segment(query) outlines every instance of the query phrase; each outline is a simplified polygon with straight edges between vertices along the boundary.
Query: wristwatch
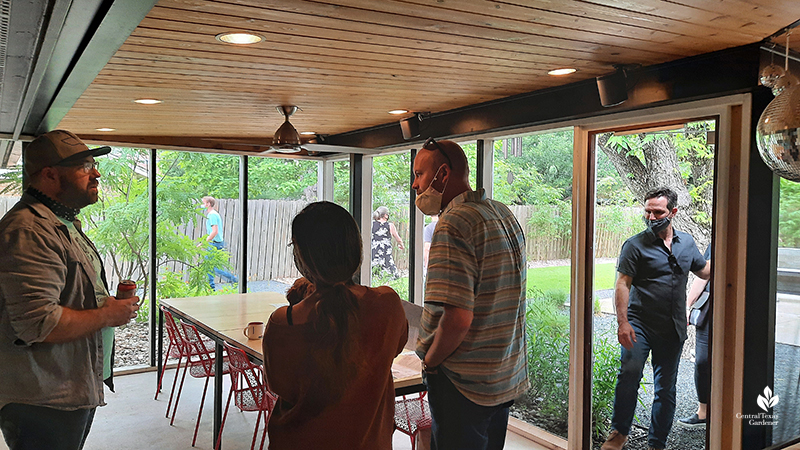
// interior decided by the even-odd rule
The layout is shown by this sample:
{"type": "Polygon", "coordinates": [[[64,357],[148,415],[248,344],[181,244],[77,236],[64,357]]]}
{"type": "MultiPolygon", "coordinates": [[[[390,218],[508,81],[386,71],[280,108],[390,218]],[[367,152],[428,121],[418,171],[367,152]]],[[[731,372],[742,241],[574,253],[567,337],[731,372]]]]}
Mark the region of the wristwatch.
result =
{"type": "Polygon", "coordinates": [[[439,366],[428,366],[423,359],[422,364],[422,371],[423,373],[432,374],[437,374],[439,366]]]}

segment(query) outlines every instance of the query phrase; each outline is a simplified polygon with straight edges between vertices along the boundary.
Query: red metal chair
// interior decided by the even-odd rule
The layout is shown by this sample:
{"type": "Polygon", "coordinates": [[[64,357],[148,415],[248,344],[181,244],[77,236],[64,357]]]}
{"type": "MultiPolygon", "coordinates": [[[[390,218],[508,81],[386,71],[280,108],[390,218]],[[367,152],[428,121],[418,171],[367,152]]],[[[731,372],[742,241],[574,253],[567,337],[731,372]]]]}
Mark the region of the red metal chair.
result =
{"type": "MultiPolygon", "coordinates": [[[[205,382],[192,443],[193,448],[195,445],[208,385],[210,379],[214,377],[215,373],[215,358],[212,353],[207,352],[203,341],[194,325],[181,322],[186,345],[192,355],[185,366],[178,393],[170,425],[174,422],[180,396],[187,371],[195,378],[205,378],[205,382]]],[[[226,356],[223,360],[223,375],[230,372],[228,360],[226,356]]]]}
{"type": "Polygon", "coordinates": [[[222,435],[231,399],[233,398],[237,407],[243,411],[258,411],[258,415],[251,444],[251,450],[253,450],[257,436],[260,422],[263,414],[265,426],[259,449],[263,449],[266,433],[267,417],[273,409],[278,396],[269,391],[260,366],[253,363],[242,349],[224,343],[229,360],[230,372],[232,384],[215,448],[219,449],[222,435]]]}
{"type": "Polygon", "coordinates": [[[396,399],[395,410],[395,429],[400,431],[410,436],[412,450],[415,450],[416,438],[420,430],[424,429],[431,428],[431,418],[430,409],[427,400],[424,398],[427,392],[421,392],[418,397],[408,398],[404,396],[400,399],[396,399]]]}
{"type": "MultiPolygon", "coordinates": [[[[162,306],[161,309],[164,315],[164,320],[165,328],[168,334],[169,342],[166,352],[154,399],[157,400],[159,394],[161,390],[164,374],[169,358],[178,359],[175,375],[166,412],[166,417],[169,418],[169,412],[171,407],[177,381],[179,371],[184,357],[188,360],[192,355],[192,347],[187,346],[182,333],[175,320],[169,311],[162,306]]],[[[213,341],[204,339],[204,346],[207,353],[213,353],[215,348],[213,341]]]]}

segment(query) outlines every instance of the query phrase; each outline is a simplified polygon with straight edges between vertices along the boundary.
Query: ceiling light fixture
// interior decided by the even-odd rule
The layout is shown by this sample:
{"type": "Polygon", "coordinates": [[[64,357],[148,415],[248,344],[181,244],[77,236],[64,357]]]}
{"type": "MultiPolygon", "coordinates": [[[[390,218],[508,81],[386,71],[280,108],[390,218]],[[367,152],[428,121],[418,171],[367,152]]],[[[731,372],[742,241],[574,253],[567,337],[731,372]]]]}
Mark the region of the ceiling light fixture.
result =
{"type": "Polygon", "coordinates": [[[102,127],[104,128],[97,128],[94,130],[101,132],[109,132],[116,131],[116,129],[114,128],[102,127]]]}
{"type": "Polygon", "coordinates": [[[430,112],[425,113],[419,112],[414,112],[413,116],[400,120],[401,131],[404,139],[407,140],[420,136],[420,125],[422,121],[430,116],[430,112]]]}
{"type": "Polygon", "coordinates": [[[618,105],[622,103],[628,99],[627,92],[627,75],[624,67],[615,65],[616,71],[610,74],[598,77],[596,79],[597,86],[601,104],[604,107],[610,107],[618,105]]]}
{"type": "Polygon", "coordinates": [[[396,109],[388,112],[390,114],[395,115],[399,115],[408,113],[410,111],[403,109],[396,109]]]}
{"type": "Polygon", "coordinates": [[[263,36],[248,32],[227,32],[216,35],[215,37],[218,41],[229,44],[242,45],[256,44],[264,40],[263,36]]]}
{"type": "Polygon", "coordinates": [[[312,131],[304,131],[299,133],[301,134],[299,135],[316,135],[316,132],[312,131]]]}
{"type": "Polygon", "coordinates": [[[301,143],[299,134],[295,128],[289,121],[289,117],[297,111],[299,107],[292,105],[282,105],[275,108],[285,116],[285,121],[274,134],[271,148],[276,151],[282,153],[298,153],[301,149],[301,143]]]}
{"type": "Polygon", "coordinates": [[[147,98],[141,98],[133,101],[138,104],[151,105],[162,103],[162,101],[157,99],[147,98]]]}
{"type": "Polygon", "coordinates": [[[548,72],[548,75],[555,76],[559,76],[568,75],[576,72],[578,70],[574,68],[558,68],[560,69],[555,69],[548,72]]]}

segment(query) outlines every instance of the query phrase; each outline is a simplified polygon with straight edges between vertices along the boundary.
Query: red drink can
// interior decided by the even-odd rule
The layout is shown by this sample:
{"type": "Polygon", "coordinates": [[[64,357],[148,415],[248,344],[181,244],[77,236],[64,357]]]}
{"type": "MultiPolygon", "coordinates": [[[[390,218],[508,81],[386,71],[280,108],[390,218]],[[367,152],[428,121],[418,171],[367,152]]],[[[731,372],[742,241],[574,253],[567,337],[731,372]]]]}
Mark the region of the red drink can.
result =
{"type": "Polygon", "coordinates": [[[124,299],[133,297],[135,295],[137,287],[135,282],[131,280],[121,280],[118,284],[116,296],[117,299],[124,299]]]}

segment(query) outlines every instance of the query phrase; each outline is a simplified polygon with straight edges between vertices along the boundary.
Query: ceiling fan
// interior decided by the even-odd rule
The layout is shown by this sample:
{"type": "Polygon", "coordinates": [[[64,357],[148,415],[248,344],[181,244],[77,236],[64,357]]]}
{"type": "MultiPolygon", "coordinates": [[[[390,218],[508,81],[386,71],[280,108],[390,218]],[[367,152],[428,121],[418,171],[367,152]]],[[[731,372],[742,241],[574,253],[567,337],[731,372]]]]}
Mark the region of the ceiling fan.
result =
{"type": "Polygon", "coordinates": [[[363,148],[331,145],[314,142],[309,142],[303,143],[297,130],[289,121],[289,117],[295,113],[299,108],[294,105],[282,105],[275,108],[284,115],[285,120],[275,133],[269,150],[259,153],[263,154],[275,153],[294,154],[304,152],[311,156],[317,156],[323,153],[371,153],[370,149],[363,148]]]}

